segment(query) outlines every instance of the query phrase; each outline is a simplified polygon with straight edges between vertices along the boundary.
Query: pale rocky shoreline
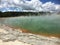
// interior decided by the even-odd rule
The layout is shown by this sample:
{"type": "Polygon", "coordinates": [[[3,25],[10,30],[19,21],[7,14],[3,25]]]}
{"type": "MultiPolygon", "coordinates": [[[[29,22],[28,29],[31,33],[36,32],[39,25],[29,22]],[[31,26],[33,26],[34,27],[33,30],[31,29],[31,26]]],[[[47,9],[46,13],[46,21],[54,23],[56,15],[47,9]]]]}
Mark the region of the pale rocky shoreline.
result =
{"type": "Polygon", "coordinates": [[[24,33],[19,29],[14,29],[8,26],[4,25],[0,25],[0,45],[60,45],[60,38],[52,37],[47,37],[33,34],[29,33],[24,33]]]}

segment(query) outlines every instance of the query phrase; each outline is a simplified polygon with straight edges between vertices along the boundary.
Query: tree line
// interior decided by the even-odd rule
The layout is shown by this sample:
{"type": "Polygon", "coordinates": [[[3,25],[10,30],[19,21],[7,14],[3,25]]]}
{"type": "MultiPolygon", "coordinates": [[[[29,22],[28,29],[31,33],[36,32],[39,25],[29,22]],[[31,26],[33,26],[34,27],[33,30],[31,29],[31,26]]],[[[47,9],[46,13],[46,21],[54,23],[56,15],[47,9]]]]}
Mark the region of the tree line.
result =
{"type": "Polygon", "coordinates": [[[44,15],[48,13],[49,14],[51,13],[49,12],[0,12],[0,17],[10,17],[21,16],[33,16],[44,15]]]}

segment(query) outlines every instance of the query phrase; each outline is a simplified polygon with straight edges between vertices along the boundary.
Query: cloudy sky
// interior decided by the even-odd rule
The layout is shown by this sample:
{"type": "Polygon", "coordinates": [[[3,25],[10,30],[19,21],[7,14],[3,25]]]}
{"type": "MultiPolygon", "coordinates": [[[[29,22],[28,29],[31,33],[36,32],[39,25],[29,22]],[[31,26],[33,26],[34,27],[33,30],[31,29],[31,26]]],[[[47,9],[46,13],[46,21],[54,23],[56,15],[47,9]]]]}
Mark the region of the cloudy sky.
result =
{"type": "Polygon", "coordinates": [[[60,12],[60,0],[0,0],[0,11],[4,12],[7,11],[48,11],[55,12],[53,11],[60,12]]]}

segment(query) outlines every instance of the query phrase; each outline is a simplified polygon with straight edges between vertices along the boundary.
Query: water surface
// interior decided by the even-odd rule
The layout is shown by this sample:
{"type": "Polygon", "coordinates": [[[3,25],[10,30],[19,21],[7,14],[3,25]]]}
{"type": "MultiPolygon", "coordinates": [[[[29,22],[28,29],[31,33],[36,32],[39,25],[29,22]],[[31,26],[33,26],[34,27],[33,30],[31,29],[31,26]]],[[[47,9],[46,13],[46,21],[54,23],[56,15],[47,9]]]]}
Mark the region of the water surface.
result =
{"type": "Polygon", "coordinates": [[[5,17],[3,21],[0,21],[1,22],[7,25],[11,25],[10,26],[22,28],[30,31],[31,32],[36,33],[40,34],[38,33],[51,34],[56,35],[60,35],[60,16],[58,15],[49,15],[51,16],[45,15],[47,16],[27,16],[23,17],[25,16],[17,17],[6,18],[5,17]]]}

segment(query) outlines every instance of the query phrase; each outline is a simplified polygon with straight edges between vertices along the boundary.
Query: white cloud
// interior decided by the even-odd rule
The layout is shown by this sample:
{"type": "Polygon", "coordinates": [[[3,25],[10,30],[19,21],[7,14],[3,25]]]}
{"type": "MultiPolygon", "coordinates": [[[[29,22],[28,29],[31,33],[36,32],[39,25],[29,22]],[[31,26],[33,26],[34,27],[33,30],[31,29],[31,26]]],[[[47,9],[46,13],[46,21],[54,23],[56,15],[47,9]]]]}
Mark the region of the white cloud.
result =
{"type": "Polygon", "coordinates": [[[54,11],[52,12],[56,11],[54,12],[59,11],[60,11],[60,5],[52,3],[53,2],[46,2],[46,3],[42,5],[43,9],[46,11],[54,11]]]}
{"type": "Polygon", "coordinates": [[[33,0],[29,1],[25,0],[1,0],[0,9],[5,8],[6,8],[8,12],[9,10],[10,12],[10,7],[14,7],[12,8],[17,7],[19,8],[17,9],[21,8],[22,12],[24,10],[29,11],[27,10],[31,11],[29,10],[36,11],[60,11],[60,5],[55,4],[51,2],[47,2],[43,4],[41,1],[37,0],[33,0]],[[7,9],[8,7],[9,9],[7,9]]]}
{"type": "Polygon", "coordinates": [[[51,2],[48,2],[42,5],[42,6],[45,11],[55,11],[55,4],[51,2]]]}
{"type": "Polygon", "coordinates": [[[60,5],[56,5],[55,8],[56,6],[56,11],[59,12],[60,12],[60,5]]]}

